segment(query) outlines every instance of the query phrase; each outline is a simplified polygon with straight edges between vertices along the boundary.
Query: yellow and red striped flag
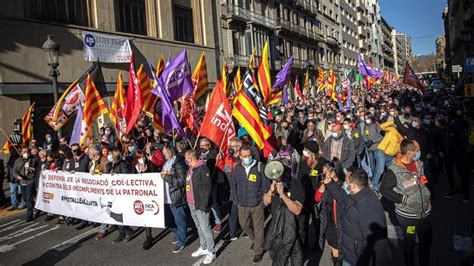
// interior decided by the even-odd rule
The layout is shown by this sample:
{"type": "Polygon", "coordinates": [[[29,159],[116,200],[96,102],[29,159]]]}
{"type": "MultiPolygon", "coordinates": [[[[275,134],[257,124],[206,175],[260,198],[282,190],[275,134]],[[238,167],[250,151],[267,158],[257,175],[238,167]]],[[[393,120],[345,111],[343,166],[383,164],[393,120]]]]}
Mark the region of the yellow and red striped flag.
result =
{"type": "Polygon", "coordinates": [[[262,115],[266,116],[266,113],[262,113],[265,109],[263,104],[261,104],[262,100],[257,88],[254,87],[255,82],[248,69],[244,75],[242,89],[236,98],[232,114],[246,130],[261,150],[264,146],[265,141],[269,138],[271,134],[268,130],[263,120],[262,115]]]}
{"type": "Polygon", "coordinates": [[[9,139],[8,138],[4,145],[2,149],[2,153],[4,153],[6,155],[10,154],[10,148],[14,146],[11,143],[9,139]]]}
{"type": "Polygon", "coordinates": [[[309,77],[309,73],[307,69],[305,76],[305,79],[303,87],[303,93],[306,94],[306,92],[310,89],[311,83],[311,81],[309,77]]]}
{"type": "Polygon", "coordinates": [[[153,118],[154,108],[154,106],[158,98],[158,96],[152,93],[151,90],[152,89],[151,82],[148,76],[147,75],[143,64],[141,64],[138,71],[136,75],[138,80],[138,84],[140,88],[142,94],[143,100],[143,104],[142,109],[145,114],[151,118],[153,118]]]}
{"type": "Polygon", "coordinates": [[[85,99],[83,109],[83,117],[81,127],[80,139],[79,143],[82,148],[87,142],[86,141],[92,139],[92,132],[91,127],[94,122],[102,115],[104,115],[108,112],[105,104],[89,74],[87,74],[87,78],[85,92],[85,99]]]}
{"type": "Polygon", "coordinates": [[[205,53],[203,52],[195,68],[191,78],[192,80],[192,84],[194,88],[194,100],[196,101],[205,94],[208,90],[208,82],[207,69],[206,62],[205,53]]]}
{"type": "Polygon", "coordinates": [[[273,93],[272,97],[268,103],[268,106],[273,106],[271,105],[279,104],[281,102],[282,98],[283,90],[279,90],[281,91],[275,92],[273,93]]]}
{"type": "Polygon", "coordinates": [[[124,116],[125,106],[126,104],[124,94],[125,96],[125,92],[121,72],[119,72],[118,77],[115,94],[114,93],[114,98],[112,104],[110,114],[110,118],[112,123],[114,127],[120,135],[126,130],[126,124],[124,116]]]}
{"type": "Polygon", "coordinates": [[[165,63],[163,57],[163,55],[160,55],[160,57],[157,63],[156,72],[156,76],[157,78],[160,77],[160,76],[163,71],[165,67],[165,63]]]}
{"type": "Polygon", "coordinates": [[[28,145],[33,135],[33,127],[31,121],[31,116],[34,111],[35,103],[34,101],[33,103],[29,108],[28,110],[22,118],[22,132],[23,138],[22,136],[23,143],[24,145],[28,145]]]}
{"type": "Polygon", "coordinates": [[[239,66],[237,70],[237,71],[234,77],[234,85],[236,93],[237,93],[241,90],[242,86],[241,74],[241,70],[239,66]]]}
{"type": "Polygon", "coordinates": [[[251,70],[253,74],[253,70],[257,67],[255,65],[255,61],[254,57],[256,52],[256,49],[255,46],[250,57],[248,65],[248,68],[251,69],[251,70]]]}
{"type": "Polygon", "coordinates": [[[228,88],[228,68],[226,63],[224,60],[224,63],[222,67],[221,74],[221,85],[222,83],[224,93],[225,93],[227,97],[230,91],[228,88]]]}
{"type": "Polygon", "coordinates": [[[271,97],[271,89],[272,87],[270,74],[269,59],[269,55],[268,42],[265,42],[265,43],[259,65],[258,70],[258,81],[259,87],[263,97],[263,102],[267,104],[271,97]]]}

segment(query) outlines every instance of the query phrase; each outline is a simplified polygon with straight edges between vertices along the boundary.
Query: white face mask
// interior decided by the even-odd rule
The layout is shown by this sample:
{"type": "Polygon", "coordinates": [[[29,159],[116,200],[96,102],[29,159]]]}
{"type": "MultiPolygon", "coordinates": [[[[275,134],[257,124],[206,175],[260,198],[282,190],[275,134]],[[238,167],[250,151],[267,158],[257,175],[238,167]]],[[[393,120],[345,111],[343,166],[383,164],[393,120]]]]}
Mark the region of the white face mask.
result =
{"type": "Polygon", "coordinates": [[[369,119],[367,119],[366,122],[367,125],[369,125],[373,122],[369,119]]]}
{"type": "Polygon", "coordinates": [[[411,124],[413,125],[411,126],[417,128],[419,125],[420,124],[416,121],[413,121],[411,124]]]}
{"type": "Polygon", "coordinates": [[[303,156],[306,157],[310,157],[311,153],[311,152],[307,150],[303,150],[303,156]]]}
{"type": "Polygon", "coordinates": [[[338,133],[334,132],[333,131],[332,136],[333,138],[337,138],[339,136],[338,133]]]}
{"type": "Polygon", "coordinates": [[[343,125],[343,127],[346,131],[347,130],[349,129],[349,125],[343,125]]]}
{"type": "Polygon", "coordinates": [[[143,164],[144,164],[144,160],[145,159],[141,158],[139,160],[138,158],[138,163],[143,164]]]}

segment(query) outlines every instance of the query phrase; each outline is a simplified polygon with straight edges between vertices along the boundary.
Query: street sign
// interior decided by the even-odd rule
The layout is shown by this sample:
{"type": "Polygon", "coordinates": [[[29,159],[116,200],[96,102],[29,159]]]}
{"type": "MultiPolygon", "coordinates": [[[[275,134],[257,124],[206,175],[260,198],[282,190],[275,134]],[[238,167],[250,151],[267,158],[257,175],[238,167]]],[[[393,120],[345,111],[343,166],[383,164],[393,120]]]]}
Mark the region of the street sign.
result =
{"type": "Polygon", "coordinates": [[[465,60],[465,64],[464,68],[465,72],[468,72],[473,73],[474,71],[474,57],[466,57],[465,60]]]}
{"type": "Polygon", "coordinates": [[[452,67],[452,71],[453,73],[457,73],[462,72],[462,67],[459,65],[453,65],[452,67]]]}

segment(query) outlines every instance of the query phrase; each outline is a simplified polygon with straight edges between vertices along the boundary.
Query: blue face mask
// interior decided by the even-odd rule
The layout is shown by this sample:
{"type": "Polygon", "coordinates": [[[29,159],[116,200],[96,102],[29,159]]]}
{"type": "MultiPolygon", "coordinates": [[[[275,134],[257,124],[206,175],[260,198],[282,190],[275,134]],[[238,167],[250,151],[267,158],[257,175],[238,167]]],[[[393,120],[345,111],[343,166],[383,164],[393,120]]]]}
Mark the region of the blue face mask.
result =
{"type": "Polygon", "coordinates": [[[343,188],[347,195],[350,195],[350,191],[349,191],[347,182],[344,182],[343,184],[343,188]]]}
{"type": "Polygon", "coordinates": [[[135,147],[133,146],[129,146],[128,149],[129,152],[132,153],[135,151],[135,147]]]}
{"type": "Polygon", "coordinates": [[[243,164],[247,166],[251,164],[253,160],[252,157],[247,157],[243,159],[242,162],[243,164]]]}
{"type": "Polygon", "coordinates": [[[421,151],[420,150],[418,151],[417,152],[414,158],[412,159],[416,161],[420,159],[421,155],[421,151]]]}

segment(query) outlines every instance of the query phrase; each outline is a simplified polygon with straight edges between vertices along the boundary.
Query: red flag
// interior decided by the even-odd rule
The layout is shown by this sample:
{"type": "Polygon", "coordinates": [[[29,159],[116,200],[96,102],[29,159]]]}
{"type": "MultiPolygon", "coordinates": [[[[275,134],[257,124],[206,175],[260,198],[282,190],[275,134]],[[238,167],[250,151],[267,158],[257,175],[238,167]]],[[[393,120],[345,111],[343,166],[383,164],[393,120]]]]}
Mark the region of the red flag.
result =
{"type": "Polygon", "coordinates": [[[142,93],[140,88],[138,79],[135,72],[134,59],[133,54],[131,54],[130,63],[129,78],[127,92],[127,96],[125,112],[125,116],[127,123],[127,127],[126,134],[128,134],[134,126],[142,109],[143,104],[143,100],[142,93]]]}
{"type": "Polygon", "coordinates": [[[419,89],[421,93],[425,93],[425,88],[424,86],[418,78],[413,70],[407,61],[405,67],[403,82],[402,83],[419,89]]]}
{"type": "Polygon", "coordinates": [[[193,133],[196,133],[201,125],[201,120],[195,103],[195,99],[193,94],[189,94],[185,96],[184,96],[181,107],[181,121],[183,125],[183,126],[187,127],[193,131],[193,133]]]}
{"type": "Polygon", "coordinates": [[[229,104],[220,81],[217,81],[209,102],[209,107],[203,120],[201,128],[201,135],[206,137],[212,141],[221,148],[222,151],[226,151],[228,143],[231,139],[236,137],[236,132],[233,124],[232,117],[232,112],[229,104]]]}
{"type": "Polygon", "coordinates": [[[296,94],[298,97],[302,97],[302,93],[300,89],[298,79],[298,75],[296,78],[295,84],[295,88],[294,86],[296,94]]]}

